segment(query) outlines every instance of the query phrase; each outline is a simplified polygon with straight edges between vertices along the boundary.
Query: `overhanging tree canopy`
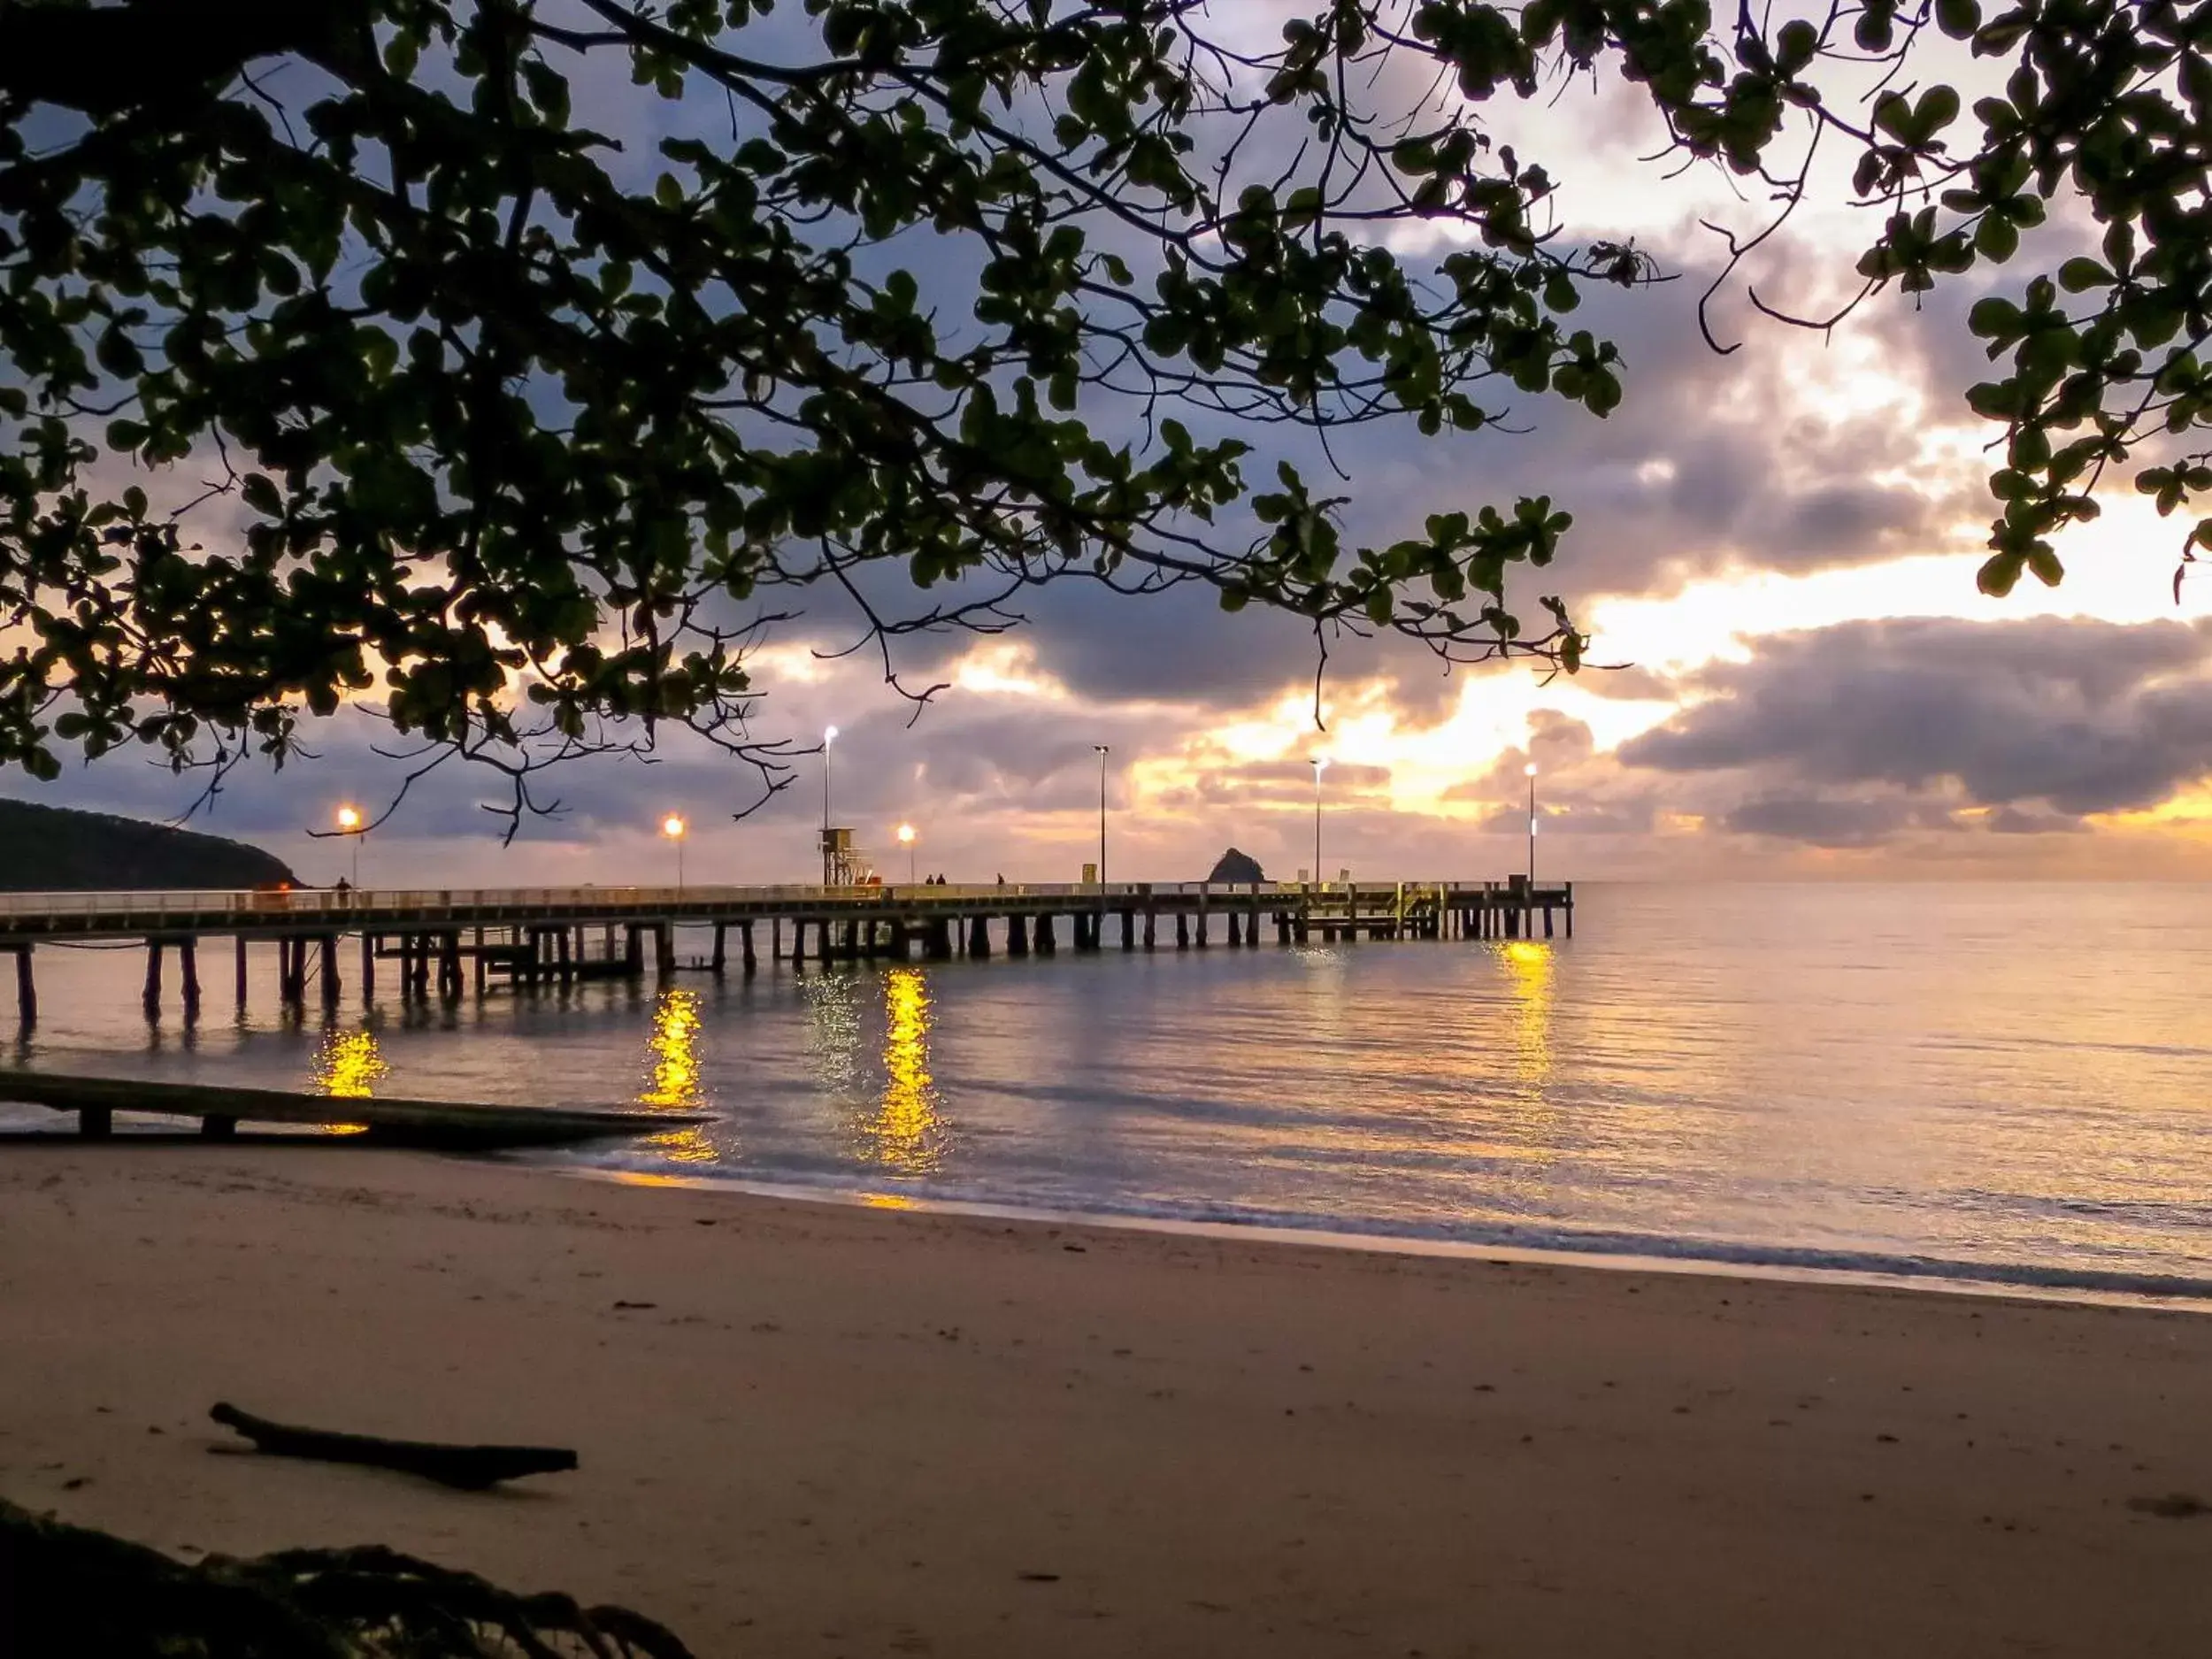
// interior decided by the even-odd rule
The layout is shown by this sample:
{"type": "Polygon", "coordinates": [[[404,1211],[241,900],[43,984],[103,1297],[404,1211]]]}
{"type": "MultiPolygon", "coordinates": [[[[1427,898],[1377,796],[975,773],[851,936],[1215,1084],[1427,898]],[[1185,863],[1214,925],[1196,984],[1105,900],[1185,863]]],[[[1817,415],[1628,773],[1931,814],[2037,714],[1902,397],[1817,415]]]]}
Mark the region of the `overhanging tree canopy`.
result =
{"type": "Polygon", "coordinates": [[[2050,540],[2121,462],[2171,511],[2212,483],[2185,438],[2212,413],[2205,188],[2212,8],[2046,0],[1988,15],[1972,0],[1716,16],[1701,0],[0,0],[0,763],[50,777],[65,752],[152,742],[180,763],[291,746],[300,717],[367,695],[435,753],[469,753],[526,779],[549,758],[677,720],[772,768],[781,746],[750,733],[749,647],[832,595],[880,643],[929,627],[1004,626],[1021,588],[1074,577],[1141,593],[1185,580],[1332,626],[1393,628],[1457,661],[1525,652],[1573,669],[1585,643],[1555,598],[1506,600],[1509,572],[1549,562],[1570,521],[1548,496],[1443,514],[1393,544],[1348,546],[1331,496],[1307,480],[1332,429],[1376,420],[1467,431],[1542,393],[1604,413],[1623,396],[1617,353],[1570,318],[1584,288],[1658,274],[1634,247],[1576,234],[1543,167],[1494,138],[1492,104],[1616,69],[1649,96],[1682,151],[1771,187],[1783,218],[1817,185],[1821,143],[1862,153],[1852,188],[1885,219],[1862,273],[1910,291],[2011,259],[2055,196],[2085,206],[2101,241],[1974,309],[2001,374],[1964,396],[2006,438],[1986,588],[2059,574],[2050,540]],[[1996,68],[1970,118],[1956,87],[1915,78],[1939,34],[1996,68]],[[1393,230],[1427,219],[1459,232],[1438,257],[1391,252],[1393,230]],[[206,480],[190,511],[133,478],[206,480]]]}

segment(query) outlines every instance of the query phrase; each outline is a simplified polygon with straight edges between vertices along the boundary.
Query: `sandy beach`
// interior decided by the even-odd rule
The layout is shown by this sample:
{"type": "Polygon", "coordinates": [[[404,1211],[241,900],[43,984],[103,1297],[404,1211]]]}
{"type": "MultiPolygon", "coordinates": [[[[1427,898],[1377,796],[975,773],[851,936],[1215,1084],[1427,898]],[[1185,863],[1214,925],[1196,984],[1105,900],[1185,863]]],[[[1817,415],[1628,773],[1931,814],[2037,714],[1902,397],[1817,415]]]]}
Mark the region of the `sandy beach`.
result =
{"type": "Polygon", "coordinates": [[[61,1144],[0,1148],[0,1495],[183,1554],[382,1540],[511,1584],[626,1602],[671,1624],[701,1655],[1632,1655],[2103,1654],[2196,1650],[2212,1616],[2212,1517],[2156,1514],[2143,1501],[2212,1493],[2212,1319],[2192,1313],[1437,1257],[885,1210],[597,1181],[360,1148],[61,1144]],[[465,1496],[378,1471],[211,1452],[214,1401],[305,1424],[409,1436],[571,1444],[581,1471],[465,1496]]]}

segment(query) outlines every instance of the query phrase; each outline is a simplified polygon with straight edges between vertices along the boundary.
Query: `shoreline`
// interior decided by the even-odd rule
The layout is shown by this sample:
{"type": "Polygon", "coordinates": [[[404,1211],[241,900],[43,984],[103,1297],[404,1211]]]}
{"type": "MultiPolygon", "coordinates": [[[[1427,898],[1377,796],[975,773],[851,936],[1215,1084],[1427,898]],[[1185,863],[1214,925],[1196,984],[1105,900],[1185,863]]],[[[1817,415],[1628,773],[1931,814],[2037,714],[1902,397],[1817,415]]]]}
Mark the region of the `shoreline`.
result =
{"type": "MultiPolygon", "coordinates": [[[[1531,1243],[1513,1237],[1455,1238],[1414,1232],[1363,1231],[1322,1221],[1182,1217],[1141,1210],[1089,1210],[902,1192],[887,1186],[873,1187],[741,1175],[702,1176],[545,1160],[525,1150],[484,1154],[432,1149],[422,1154],[489,1168],[557,1176],[626,1187],[727,1194],[776,1202],[895,1210],[1037,1225],[1091,1227],[1408,1256],[1571,1267],[1601,1272],[1674,1274],[1764,1282],[1884,1288],[2000,1301],[2143,1309],[2212,1315],[2212,1277],[2024,1263],[1989,1263],[1965,1259],[1687,1239],[1681,1252],[1587,1247],[1624,1235],[1555,1230],[1549,1236],[1582,1242],[1531,1243]]],[[[298,1151],[324,1144],[330,1137],[303,1130],[234,1135],[230,1146],[298,1151]]],[[[165,1127],[131,1129],[106,1144],[145,1148],[203,1144],[195,1133],[165,1127]]],[[[79,1145],[67,1131],[0,1130],[0,1148],[79,1145]]]]}
{"type": "Polygon", "coordinates": [[[2165,1518],[2147,1505],[2179,1493],[2212,1500],[2212,1327],[2186,1310],[1576,1265],[1159,1230],[902,1210],[606,1180],[544,1182],[548,1169],[371,1149],[161,1143],[0,1157],[0,1495],[181,1553],[379,1540],[509,1585],[629,1604],[669,1624],[700,1654],[1126,1653],[1713,1655],[2155,1651],[2199,1639],[2212,1518],[2165,1518]],[[583,1468],[489,1495],[457,1495],[377,1472],[209,1452],[212,1400],[288,1421],[358,1432],[577,1446],[583,1468]]]}
{"type": "MultiPolygon", "coordinates": [[[[496,1158],[484,1160],[502,1166],[627,1186],[731,1193],[769,1200],[1205,1238],[1529,1265],[1555,1264],[1595,1271],[1684,1275],[1789,1284],[1847,1286],[2032,1302],[2135,1308],[2212,1315],[2212,1278],[2030,1264],[1987,1264],[1958,1258],[1860,1256],[1925,1264],[1921,1271],[1839,1265],[1823,1262],[1757,1259],[1754,1252],[1781,1256],[1792,1248],[1692,1240],[1715,1254],[1666,1254],[1442,1237],[1409,1232],[1359,1232],[1317,1220],[1310,1225],[1286,1221],[1183,1217],[1153,1212],[1071,1210],[741,1177],[692,1176],[496,1158]],[[2061,1276],[2049,1283],[2025,1277],[2033,1273],[2061,1276]]],[[[1855,1254],[1806,1248],[1802,1256],[1855,1254]]]]}

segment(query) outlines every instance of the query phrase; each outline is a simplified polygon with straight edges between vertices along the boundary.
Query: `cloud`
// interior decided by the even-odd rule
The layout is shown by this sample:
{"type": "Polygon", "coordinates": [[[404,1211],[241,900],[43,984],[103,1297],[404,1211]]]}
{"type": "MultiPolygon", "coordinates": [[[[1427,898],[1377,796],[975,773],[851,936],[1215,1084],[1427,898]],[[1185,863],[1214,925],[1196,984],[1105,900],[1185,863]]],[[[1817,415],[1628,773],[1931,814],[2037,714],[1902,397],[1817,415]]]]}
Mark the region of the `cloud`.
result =
{"type": "Polygon", "coordinates": [[[1748,661],[1709,665],[1690,678],[1700,700],[1619,750],[1624,767],[1680,780],[1725,774],[1736,780],[1740,798],[1724,812],[1727,828],[1823,845],[1864,845],[1947,821],[1954,810],[2002,808],[1987,826],[2009,834],[2059,827],[2087,816],[2152,807],[2212,772],[2212,642],[2203,630],[2173,623],[2126,626],[2057,618],[1992,623],[1909,618],[1767,637],[1754,642],[1748,661]]]}
{"type": "Polygon", "coordinates": [[[1763,795],[1744,803],[1724,815],[1722,826],[1730,832],[1799,841],[1823,848],[1856,849],[1879,846],[1909,828],[1955,829],[1947,814],[1899,798],[1837,798],[1815,795],[1763,795]]]}
{"type": "Polygon", "coordinates": [[[1484,833],[1525,833],[1529,814],[1530,779],[1525,767],[1536,764],[1536,810],[1544,835],[1647,834],[1655,829],[1663,808],[1663,790],[1651,780],[1628,777],[1613,755],[1598,751],[1589,726],[1555,710],[1538,709],[1531,718],[1529,743],[1505,750],[1481,774],[1445,790],[1447,802],[1476,803],[1489,808],[1477,821],[1484,833]]]}

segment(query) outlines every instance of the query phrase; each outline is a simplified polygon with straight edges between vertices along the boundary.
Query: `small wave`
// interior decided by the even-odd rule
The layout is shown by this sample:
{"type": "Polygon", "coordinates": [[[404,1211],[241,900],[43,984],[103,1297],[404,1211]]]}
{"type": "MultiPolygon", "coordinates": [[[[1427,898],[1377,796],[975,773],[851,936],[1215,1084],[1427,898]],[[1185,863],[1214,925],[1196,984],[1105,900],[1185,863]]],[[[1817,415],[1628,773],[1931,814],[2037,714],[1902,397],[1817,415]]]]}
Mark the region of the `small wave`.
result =
{"type": "MultiPolygon", "coordinates": [[[[1847,1279],[1916,1282],[2084,1297],[2212,1302],[2212,1278],[2125,1268],[2082,1267],[2047,1263],[1984,1261],[1910,1253],[1722,1240],[1697,1236],[1487,1222],[1434,1223],[1370,1217],[1329,1217],[1232,1206],[1114,1198],[1094,1194],[1064,1202],[1010,1202],[1003,1194],[941,1182],[857,1183],[847,1173],[779,1171],[699,1172],[685,1184],[733,1187],[765,1195],[867,1202],[891,1193],[920,1207],[951,1211],[1114,1225],[1219,1228],[1354,1244],[1437,1246],[1457,1251],[1506,1250],[1534,1256],[1558,1256],[1623,1266],[1717,1270],[1847,1279]]],[[[621,1179],[627,1174],[666,1172],[658,1160],[618,1156],[565,1163],[569,1169],[621,1179]]]]}

